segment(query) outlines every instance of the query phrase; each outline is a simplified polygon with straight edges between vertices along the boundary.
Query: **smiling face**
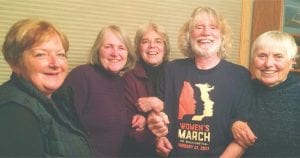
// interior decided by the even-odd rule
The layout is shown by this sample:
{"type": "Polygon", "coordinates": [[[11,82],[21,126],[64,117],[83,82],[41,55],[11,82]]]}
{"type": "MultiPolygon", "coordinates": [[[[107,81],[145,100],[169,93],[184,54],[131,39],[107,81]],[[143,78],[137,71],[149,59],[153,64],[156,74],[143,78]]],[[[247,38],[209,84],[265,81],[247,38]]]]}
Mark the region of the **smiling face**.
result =
{"type": "Polygon", "coordinates": [[[156,32],[152,30],[150,30],[144,34],[141,40],[139,49],[140,55],[144,62],[149,65],[154,67],[160,65],[163,61],[163,60],[165,53],[165,47],[163,38],[156,32]]]}
{"type": "Polygon", "coordinates": [[[50,98],[52,93],[59,88],[62,84],[66,76],[68,67],[66,57],[66,53],[62,45],[61,40],[57,36],[53,36],[44,42],[33,46],[32,48],[24,51],[20,64],[12,67],[15,73],[21,76],[26,80],[30,82],[44,94],[50,98]]]}
{"type": "Polygon", "coordinates": [[[221,45],[221,32],[216,21],[208,14],[204,12],[205,13],[201,13],[195,17],[193,28],[191,30],[190,40],[192,49],[197,55],[202,56],[208,56],[217,55],[221,45]]]}
{"type": "Polygon", "coordinates": [[[274,47],[267,47],[263,48],[258,48],[258,49],[254,51],[252,62],[253,62],[252,67],[252,72],[255,78],[259,80],[264,84],[270,87],[271,87],[275,86],[284,81],[285,81],[289,72],[292,68],[293,60],[289,58],[287,54],[285,49],[282,49],[274,47]]]}
{"type": "Polygon", "coordinates": [[[121,41],[119,37],[109,30],[104,33],[103,42],[100,48],[99,53],[99,60],[102,66],[108,71],[115,74],[119,73],[124,67],[126,63],[128,55],[128,51],[126,45],[121,41]]]}

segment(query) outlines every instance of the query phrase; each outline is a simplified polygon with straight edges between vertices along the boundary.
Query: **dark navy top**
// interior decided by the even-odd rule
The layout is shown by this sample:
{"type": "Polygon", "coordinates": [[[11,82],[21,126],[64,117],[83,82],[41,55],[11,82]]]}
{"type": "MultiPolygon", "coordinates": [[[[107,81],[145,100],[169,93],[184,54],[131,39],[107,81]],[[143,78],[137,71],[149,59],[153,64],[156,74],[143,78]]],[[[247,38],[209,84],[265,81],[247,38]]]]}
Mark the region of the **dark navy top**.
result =
{"type": "Polygon", "coordinates": [[[256,94],[254,103],[252,109],[253,118],[249,121],[249,125],[255,134],[258,138],[253,146],[250,146],[245,153],[245,157],[300,157],[300,151],[299,149],[300,145],[300,79],[294,74],[289,74],[287,79],[285,81],[274,87],[268,87],[264,85],[260,82],[255,79],[254,84],[256,94]]]}
{"type": "Polygon", "coordinates": [[[165,102],[165,111],[168,115],[170,120],[168,137],[173,145],[173,150],[170,156],[181,157],[198,157],[200,156],[219,157],[227,146],[232,140],[231,129],[231,125],[234,120],[239,119],[244,120],[248,118],[247,114],[251,104],[251,81],[249,71],[241,66],[222,60],[214,68],[207,70],[199,70],[196,66],[193,58],[179,59],[171,62],[165,66],[165,75],[161,82],[159,90],[159,95],[165,102]]]}

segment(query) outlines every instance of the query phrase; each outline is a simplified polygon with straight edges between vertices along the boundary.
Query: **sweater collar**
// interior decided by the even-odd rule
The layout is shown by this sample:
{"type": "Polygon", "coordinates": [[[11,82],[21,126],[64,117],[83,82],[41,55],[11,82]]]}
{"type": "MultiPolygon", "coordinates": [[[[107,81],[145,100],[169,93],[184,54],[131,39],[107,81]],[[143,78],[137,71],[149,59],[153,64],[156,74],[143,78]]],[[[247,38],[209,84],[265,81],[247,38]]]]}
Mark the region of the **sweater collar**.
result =
{"type": "Polygon", "coordinates": [[[98,65],[93,65],[91,66],[99,72],[99,73],[103,74],[108,77],[115,78],[113,77],[118,77],[121,75],[119,73],[115,74],[110,72],[111,71],[107,71],[103,66],[96,64],[98,65]]]}
{"type": "Polygon", "coordinates": [[[77,123],[79,122],[78,118],[74,117],[75,111],[74,107],[69,104],[72,104],[72,96],[69,96],[71,91],[71,89],[63,86],[59,88],[56,92],[53,93],[52,98],[54,99],[50,99],[43,94],[34,86],[32,84],[21,77],[18,76],[14,73],[12,73],[11,78],[12,83],[16,85],[20,90],[38,100],[48,112],[52,114],[54,118],[57,118],[57,120],[69,127],[73,130],[84,135],[85,135],[80,129],[82,129],[81,124],[77,123]],[[68,122],[65,118],[67,117],[72,121],[74,122],[72,124],[68,119],[68,122]],[[60,103],[67,104],[65,105],[61,105],[60,103]],[[61,113],[63,112],[64,114],[61,113]]]}
{"type": "Polygon", "coordinates": [[[289,73],[286,80],[282,82],[275,86],[271,87],[265,85],[260,81],[258,79],[254,79],[254,87],[259,90],[264,91],[271,91],[279,89],[283,89],[282,88],[287,86],[291,84],[297,79],[294,74],[290,73],[289,73]]]}
{"type": "Polygon", "coordinates": [[[52,101],[39,90],[29,82],[21,77],[14,73],[12,73],[11,78],[12,82],[21,90],[30,95],[36,98],[40,101],[45,104],[53,103],[52,101]]]}
{"type": "Polygon", "coordinates": [[[157,77],[162,70],[166,62],[164,62],[158,66],[154,67],[151,66],[147,64],[142,61],[141,61],[137,63],[135,67],[132,71],[135,76],[141,78],[148,79],[152,77],[157,77]]]}

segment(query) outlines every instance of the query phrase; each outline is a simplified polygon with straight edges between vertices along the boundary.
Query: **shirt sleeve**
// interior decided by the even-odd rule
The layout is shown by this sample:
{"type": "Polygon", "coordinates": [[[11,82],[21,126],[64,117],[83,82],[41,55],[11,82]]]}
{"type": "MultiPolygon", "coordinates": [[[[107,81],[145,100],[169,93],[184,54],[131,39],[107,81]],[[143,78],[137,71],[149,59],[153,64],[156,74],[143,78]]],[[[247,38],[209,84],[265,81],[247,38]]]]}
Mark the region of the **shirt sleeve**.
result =
{"type": "Polygon", "coordinates": [[[130,110],[133,114],[138,112],[137,109],[137,103],[138,97],[134,80],[136,80],[132,72],[128,72],[124,77],[125,96],[126,102],[126,107],[130,109],[130,110]]]}
{"type": "Polygon", "coordinates": [[[237,109],[235,119],[236,117],[236,120],[248,121],[251,117],[251,113],[250,111],[252,107],[254,98],[254,92],[251,79],[250,77],[245,79],[245,82],[243,82],[243,90],[240,94],[239,101],[237,109]]]}
{"type": "Polygon", "coordinates": [[[0,108],[0,123],[1,127],[0,134],[0,156],[10,156],[41,157],[44,152],[44,147],[43,139],[38,120],[33,114],[33,113],[28,110],[24,107],[12,103],[12,104],[4,106],[0,108]]]}
{"type": "MultiPolygon", "coordinates": [[[[74,103],[77,113],[79,116],[81,118],[83,114],[85,108],[86,108],[89,96],[89,82],[87,79],[88,74],[83,70],[81,69],[76,68],[72,70],[66,78],[64,84],[65,86],[70,87],[72,88],[74,97],[74,103]]],[[[90,77],[92,77],[91,75],[90,77]]]]}

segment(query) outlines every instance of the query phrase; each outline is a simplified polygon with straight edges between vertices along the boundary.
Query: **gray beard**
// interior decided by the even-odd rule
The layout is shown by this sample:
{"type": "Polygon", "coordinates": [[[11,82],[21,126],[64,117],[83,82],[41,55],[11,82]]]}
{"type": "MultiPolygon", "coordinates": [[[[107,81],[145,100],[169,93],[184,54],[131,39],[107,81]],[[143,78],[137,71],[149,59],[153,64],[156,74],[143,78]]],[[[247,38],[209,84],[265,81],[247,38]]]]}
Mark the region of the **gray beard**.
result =
{"type": "Polygon", "coordinates": [[[220,49],[220,46],[217,47],[215,46],[206,51],[202,49],[199,47],[197,46],[199,45],[192,45],[194,44],[191,45],[192,51],[196,54],[194,55],[202,56],[204,57],[209,56],[213,54],[218,53],[220,49]]]}

